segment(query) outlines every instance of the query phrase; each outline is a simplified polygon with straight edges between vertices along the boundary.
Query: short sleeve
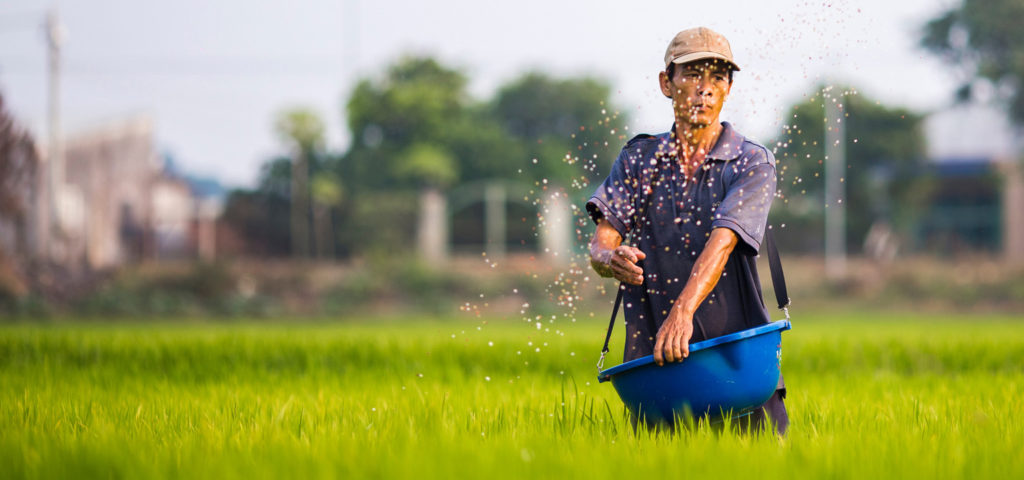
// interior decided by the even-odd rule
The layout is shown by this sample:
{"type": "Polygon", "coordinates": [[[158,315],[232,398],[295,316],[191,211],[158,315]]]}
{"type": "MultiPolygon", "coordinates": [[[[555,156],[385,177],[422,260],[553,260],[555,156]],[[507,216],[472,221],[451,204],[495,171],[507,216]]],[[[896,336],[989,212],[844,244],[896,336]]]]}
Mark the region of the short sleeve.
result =
{"type": "Polygon", "coordinates": [[[774,156],[762,147],[748,157],[734,160],[741,163],[736,167],[740,170],[727,187],[722,203],[716,208],[713,218],[712,228],[728,228],[736,233],[740,240],[736,248],[739,253],[752,256],[757,254],[765,233],[768,215],[776,190],[776,174],[774,156]]]}
{"type": "Polygon", "coordinates": [[[613,166],[610,174],[598,187],[593,195],[586,204],[587,211],[595,223],[604,218],[614,227],[623,238],[632,230],[634,221],[636,193],[638,189],[638,183],[636,173],[636,161],[640,154],[631,154],[630,150],[637,147],[628,144],[620,153],[613,166]]]}

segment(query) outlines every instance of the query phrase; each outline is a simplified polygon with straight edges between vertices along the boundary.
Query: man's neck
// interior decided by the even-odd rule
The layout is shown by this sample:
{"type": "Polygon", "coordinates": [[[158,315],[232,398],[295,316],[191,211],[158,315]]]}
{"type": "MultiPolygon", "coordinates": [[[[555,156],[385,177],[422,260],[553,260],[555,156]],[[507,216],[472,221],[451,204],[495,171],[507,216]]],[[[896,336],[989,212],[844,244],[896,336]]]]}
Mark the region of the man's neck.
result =
{"type": "Polygon", "coordinates": [[[695,167],[701,163],[705,157],[714,147],[720,135],[724,128],[717,118],[707,125],[693,125],[677,119],[675,128],[676,140],[676,146],[679,160],[687,167],[695,167]]]}

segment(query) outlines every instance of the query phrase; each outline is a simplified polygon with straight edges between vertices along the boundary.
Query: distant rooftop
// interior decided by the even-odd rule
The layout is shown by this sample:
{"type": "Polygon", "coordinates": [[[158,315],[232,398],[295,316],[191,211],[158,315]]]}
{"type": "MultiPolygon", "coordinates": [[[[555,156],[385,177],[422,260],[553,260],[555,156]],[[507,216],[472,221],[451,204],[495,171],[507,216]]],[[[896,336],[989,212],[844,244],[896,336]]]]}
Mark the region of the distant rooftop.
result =
{"type": "Polygon", "coordinates": [[[227,195],[227,189],[216,178],[198,175],[185,171],[170,153],[163,152],[163,169],[166,174],[185,181],[194,195],[201,198],[221,200],[227,195]]]}

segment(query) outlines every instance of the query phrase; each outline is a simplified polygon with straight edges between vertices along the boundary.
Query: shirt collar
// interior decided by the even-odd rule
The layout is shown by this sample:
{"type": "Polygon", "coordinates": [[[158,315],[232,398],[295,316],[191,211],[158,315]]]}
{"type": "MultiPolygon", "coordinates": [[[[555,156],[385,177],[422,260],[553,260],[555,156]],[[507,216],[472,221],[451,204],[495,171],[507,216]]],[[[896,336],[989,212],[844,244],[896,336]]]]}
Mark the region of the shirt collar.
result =
{"type": "MultiPolygon", "coordinates": [[[[742,153],[742,146],[745,139],[729,122],[722,121],[723,129],[718,138],[715,145],[710,152],[706,155],[706,159],[711,159],[725,161],[730,161],[739,158],[742,153]]],[[[675,137],[675,123],[673,123],[667,135],[663,136],[663,144],[667,151],[672,149],[672,141],[675,137]]]]}

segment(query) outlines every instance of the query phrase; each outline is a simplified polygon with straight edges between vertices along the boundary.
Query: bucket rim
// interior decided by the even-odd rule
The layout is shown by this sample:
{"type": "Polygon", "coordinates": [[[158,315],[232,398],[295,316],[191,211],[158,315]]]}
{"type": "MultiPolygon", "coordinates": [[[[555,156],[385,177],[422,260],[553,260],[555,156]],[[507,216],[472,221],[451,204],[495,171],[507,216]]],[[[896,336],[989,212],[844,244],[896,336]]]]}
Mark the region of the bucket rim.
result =
{"type": "MultiPolygon", "coordinates": [[[[690,345],[690,354],[724,344],[776,331],[791,329],[791,322],[787,320],[780,320],[771,323],[698,342],[690,345]]],[[[614,376],[639,367],[654,363],[654,355],[648,355],[609,368],[599,373],[599,384],[608,381],[614,376]]]]}

